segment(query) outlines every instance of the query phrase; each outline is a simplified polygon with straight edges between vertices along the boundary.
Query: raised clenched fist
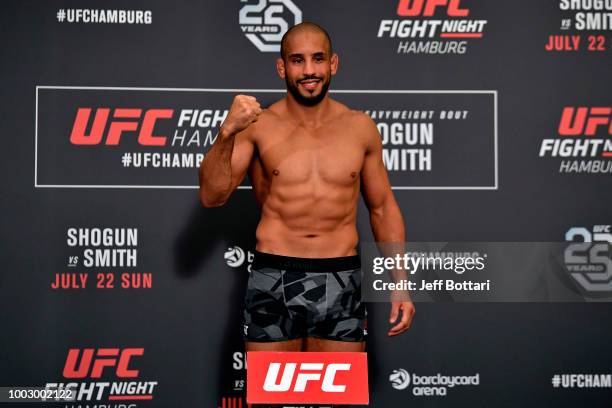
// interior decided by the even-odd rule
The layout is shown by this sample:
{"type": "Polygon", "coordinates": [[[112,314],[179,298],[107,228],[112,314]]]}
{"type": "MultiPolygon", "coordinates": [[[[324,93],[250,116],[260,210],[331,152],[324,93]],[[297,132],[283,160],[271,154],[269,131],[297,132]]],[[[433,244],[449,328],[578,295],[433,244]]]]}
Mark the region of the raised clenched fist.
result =
{"type": "Polygon", "coordinates": [[[247,95],[236,95],[233,101],[227,116],[221,127],[222,131],[228,135],[233,135],[247,128],[252,123],[256,121],[262,110],[255,97],[247,95]]]}

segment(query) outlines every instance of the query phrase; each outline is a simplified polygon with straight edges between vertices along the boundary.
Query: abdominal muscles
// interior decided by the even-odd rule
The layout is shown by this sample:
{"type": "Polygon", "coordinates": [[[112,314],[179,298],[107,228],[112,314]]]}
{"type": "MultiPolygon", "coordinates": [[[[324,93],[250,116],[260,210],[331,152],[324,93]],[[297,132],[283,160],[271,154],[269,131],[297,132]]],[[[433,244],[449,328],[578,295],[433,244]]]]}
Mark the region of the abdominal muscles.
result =
{"type": "Polygon", "coordinates": [[[262,215],[256,233],[258,251],[288,256],[315,258],[322,258],[355,255],[358,238],[356,223],[357,202],[359,189],[358,182],[343,184],[310,181],[303,183],[270,183],[261,204],[262,215]]]}

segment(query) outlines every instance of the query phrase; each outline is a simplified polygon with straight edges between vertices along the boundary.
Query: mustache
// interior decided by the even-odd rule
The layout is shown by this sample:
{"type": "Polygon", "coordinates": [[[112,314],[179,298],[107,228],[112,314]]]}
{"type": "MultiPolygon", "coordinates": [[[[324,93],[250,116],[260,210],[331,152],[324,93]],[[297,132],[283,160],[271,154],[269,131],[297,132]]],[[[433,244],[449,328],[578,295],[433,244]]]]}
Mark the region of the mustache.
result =
{"type": "Polygon", "coordinates": [[[323,80],[323,78],[315,75],[310,75],[312,76],[308,76],[300,78],[297,82],[301,82],[309,80],[323,80]]]}

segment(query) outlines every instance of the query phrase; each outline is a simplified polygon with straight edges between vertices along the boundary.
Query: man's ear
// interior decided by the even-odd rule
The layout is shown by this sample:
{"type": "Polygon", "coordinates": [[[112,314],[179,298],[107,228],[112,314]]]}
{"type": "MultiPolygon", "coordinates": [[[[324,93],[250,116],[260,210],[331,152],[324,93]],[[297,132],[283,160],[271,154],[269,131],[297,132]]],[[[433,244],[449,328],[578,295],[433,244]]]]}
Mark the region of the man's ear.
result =
{"type": "Polygon", "coordinates": [[[276,61],[276,68],[279,76],[283,79],[285,78],[285,66],[284,61],[282,58],[278,58],[276,61]]]}
{"type": "Polygon", "coordinates": [[[330,62],[331,75],[335,75],[337,71],[339,61],[338,54],[334,53],[333,53],[331,57],[330,62]]]}

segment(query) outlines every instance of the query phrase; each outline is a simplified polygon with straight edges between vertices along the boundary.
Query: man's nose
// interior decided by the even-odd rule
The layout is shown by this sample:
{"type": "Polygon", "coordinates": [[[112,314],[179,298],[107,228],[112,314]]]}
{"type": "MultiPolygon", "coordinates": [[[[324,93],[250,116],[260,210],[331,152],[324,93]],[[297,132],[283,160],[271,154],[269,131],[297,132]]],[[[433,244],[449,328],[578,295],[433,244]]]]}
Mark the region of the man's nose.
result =
{"type": "Polygon", "coordinates": [[[310,76],[315,74],[315,65],[313,61],[306,61],[304,65],[304,75],[306,75],[310,76]]]}

